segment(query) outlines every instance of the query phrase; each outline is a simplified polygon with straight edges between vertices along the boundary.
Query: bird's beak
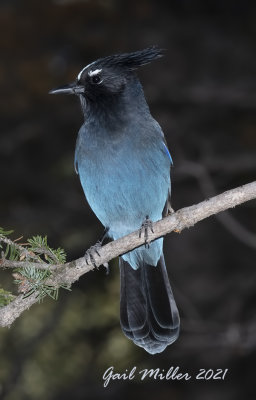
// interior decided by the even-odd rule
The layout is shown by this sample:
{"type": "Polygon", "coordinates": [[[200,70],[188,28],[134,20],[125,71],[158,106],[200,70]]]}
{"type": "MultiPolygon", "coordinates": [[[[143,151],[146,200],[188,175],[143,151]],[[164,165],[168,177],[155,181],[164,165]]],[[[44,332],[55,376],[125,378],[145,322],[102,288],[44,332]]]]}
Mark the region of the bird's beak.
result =
{"type": "Polygon", "coordinates": [[[53,89],[49,91],[49,94],[74,94],[78,95],[80,94],[84,94],[84,87],[80,85],[79,85],[75,82],[70,84],[69,84],[53,89]]]}

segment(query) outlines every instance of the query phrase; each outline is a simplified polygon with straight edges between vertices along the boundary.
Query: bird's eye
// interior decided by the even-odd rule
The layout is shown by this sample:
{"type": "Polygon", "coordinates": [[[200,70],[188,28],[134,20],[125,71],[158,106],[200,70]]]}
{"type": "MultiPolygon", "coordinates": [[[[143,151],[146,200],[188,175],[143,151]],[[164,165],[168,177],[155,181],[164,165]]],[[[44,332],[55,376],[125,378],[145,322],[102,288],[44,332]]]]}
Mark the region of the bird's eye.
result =
{"type": "Polygon", "coordinates": [[[91,77],[91,79],[92,83],[97,84],[99,84],[101,81],[101,77],[99,75],[95,75],[91,77]]]}

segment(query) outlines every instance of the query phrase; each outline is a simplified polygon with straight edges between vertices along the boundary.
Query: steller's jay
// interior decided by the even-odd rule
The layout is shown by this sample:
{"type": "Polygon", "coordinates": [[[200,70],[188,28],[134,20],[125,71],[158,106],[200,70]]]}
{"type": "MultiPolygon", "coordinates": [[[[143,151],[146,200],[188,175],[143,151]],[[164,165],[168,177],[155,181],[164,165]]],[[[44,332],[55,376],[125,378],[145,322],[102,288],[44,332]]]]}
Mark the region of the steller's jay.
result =
{"type": "MultiPolygon", "coordinates": [[[[118,54],[98,59],[81,70],[74,83],[53,90],[49,93],[60,93],[75,94],[79,96],[85,121],[79,131],[75,154],[75,167],[89,205],[107,230],[110,238],[117,239],[136,230],[142,225],[145,229],[145,234],[151,221],[157,221],[167,214],[170,200],[170,168],[172,161],[161,127],[151,115],[139,80],[135,72],[136,69],[162,56],[162,50],[156,47],[130,53],[118,54]]],[[[177,339],[179,332],[179,316],[168,278],[163,253],[163,238],[159,238],[147,246],[142,246],[121,256],[119,261],[121,280],[120,320],[122,329],[125,335],[151,354],[162,352],[166,347],[177,339]]]]}

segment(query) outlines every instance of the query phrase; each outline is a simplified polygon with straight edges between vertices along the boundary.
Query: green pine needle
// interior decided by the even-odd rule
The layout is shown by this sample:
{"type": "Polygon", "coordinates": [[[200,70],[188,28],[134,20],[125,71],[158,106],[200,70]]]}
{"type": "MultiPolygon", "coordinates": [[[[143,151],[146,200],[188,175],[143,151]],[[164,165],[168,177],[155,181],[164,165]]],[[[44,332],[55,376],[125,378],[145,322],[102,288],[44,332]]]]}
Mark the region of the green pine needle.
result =
{"type": "Polygon", "coordinates": [[[4,236],[9,236],[12,232],[13,234],[13,230],[5,231],[1,226],[0,228],[0,237],[1,235],[4,236]]]}
{"type": "Polygon", "coordinates": [[[65,251],[61,248],[56,249],[52,249],[48,244],[47,240],[47,236],[43,237],[39,235],[35,236],[34,236],[30,239],[28,239],[28,243],[29,245],[28,250],[38,254],[42,254],[44,257],[45,261],[51,264],[60,264],[65,263],[66,259],[66,255],[65,251]]]}
{"type": "MultiPolygon", "coordinates": [[[[59,290],[60,289],[53,286],[45,284],[45,282],[51,275],[51,271],[47,270],[40,270],[34,267],[27,267],[17,270],[18,277],[14,282],[19,285],[21,291],[22,291],[22,287],[25,288],[23,297],[26,298],[30,296],[37,291],[37,297],[39,302],[43,300],[44,297],[48,296],[55,300],[59,299],[58,298],[59,290]]],[[[71,290],[68,285],[63,284],[64,285],[59,286],[67,290],[71,290]]]]}
{"type": "Polygon", "coordinates": [[[5,289],[0,288],[0,307],[6,306],[7,305],[14,300],[15,297],[11,292],[7,291],[3,290],[5,289]]]}

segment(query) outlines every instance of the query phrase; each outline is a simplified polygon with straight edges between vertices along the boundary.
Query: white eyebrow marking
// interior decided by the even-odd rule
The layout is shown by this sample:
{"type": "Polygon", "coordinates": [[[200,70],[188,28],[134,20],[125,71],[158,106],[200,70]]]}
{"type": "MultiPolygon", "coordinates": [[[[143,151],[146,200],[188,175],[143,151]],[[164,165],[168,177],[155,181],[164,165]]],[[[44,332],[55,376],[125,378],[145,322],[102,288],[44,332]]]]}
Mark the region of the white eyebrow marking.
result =
{"type": "Polygon", "coordinates": [[[83,68],[79,73],[77,77],[78,80],[80,80],[81,76],[85,69],[89,68],[91,66],[95,63],[95,61],[91,63],[83,68]]]}
{"type": "Polygon", "coordinates": [[[102,70],[103,69],[97,69],[93,71],[91,71],[93,70],[89,71],[88,75],[91,77],[92,76],[98,75],[102,70]]]}

